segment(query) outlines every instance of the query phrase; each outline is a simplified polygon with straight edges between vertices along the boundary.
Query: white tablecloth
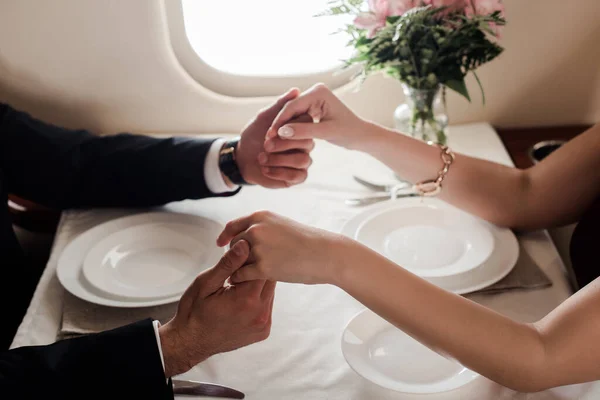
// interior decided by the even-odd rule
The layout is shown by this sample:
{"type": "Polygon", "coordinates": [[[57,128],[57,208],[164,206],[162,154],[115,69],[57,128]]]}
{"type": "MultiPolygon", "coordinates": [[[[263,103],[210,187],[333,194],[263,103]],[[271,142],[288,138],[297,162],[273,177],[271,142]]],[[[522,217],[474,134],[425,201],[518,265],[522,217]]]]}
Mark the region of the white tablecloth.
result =
{"type": "MultiPolygon", "coordinates": [[[[332,286],[307,286],[279,284],[276,293],[271,337],[267,341],[212,358],[185,374],[184,378],[226,384],[244,391],[250,400],[309,399],[345,400],[350,399],[476,399],[600,399],[600,387],[597,383],[569,386],[535,394],[519,394],[498,385],[482,377],[457,390],[434,395],[414,396],[393,392],[376,386],[353,372],[345,361],[341,352],[340,340],[343,327],[364,307],[340,289],[332,286]]],[[[308,182],[298,187],[285,190],[267,190],[256,187],[246,187],[236,197],[189,201],[168,205],[169,209],[207,216],[224,222],[260,209],[268,209],[308,224],[339,232],[345,221],[363,209],[344,206],[343,199],[349,195],[368,192],[352,180],[352,174],[375,180],[392,176],[390,170],[366,155],[341,149],[320,141],[314,153],[315,159],[308,182]]],[[[65,245],[77,235],[108,218],[124,215],[122,210],[102,211],[89,210],[65,212],[62,217],[51,256],[28,311],[14,340],[12,347],[47,344],[55,340],[61,317],[63,290],[55,275],[58,257],[65,245]]],[[[518,320],[532,322],[544,316],[570,295],[563,264],[546,231],[522,235],[519,239],[524,248],[553,281],[553,286],[546,289],[490,295],[477,295],[477,301],[518,320]]],[[[511,161],[496,133],[488,124],[472,124],[450,128],[450,145],[456,151],[510,165],[511,161]]]]}

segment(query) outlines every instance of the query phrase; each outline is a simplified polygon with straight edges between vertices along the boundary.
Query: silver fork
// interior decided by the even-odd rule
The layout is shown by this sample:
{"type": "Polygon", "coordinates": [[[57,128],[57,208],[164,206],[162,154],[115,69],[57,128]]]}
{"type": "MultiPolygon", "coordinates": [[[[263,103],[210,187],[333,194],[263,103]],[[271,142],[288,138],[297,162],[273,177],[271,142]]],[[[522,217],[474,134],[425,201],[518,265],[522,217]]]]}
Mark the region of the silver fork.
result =
{"type": "Polygon", "coordinates": [[[403,180],[399,180],[399,184],[395,184],[383,185],[374,183],[361,178],[357,176],[353,176],[354,180],[364,186],[372,190],[379,192],[391,192],[395,188],[404,188],[412,186],[410,182],[403,180]]]}
{"type": "MultiPolygon", "coordinates": [[[[383,194],[378,194],[357,198],[350,198],[345,200],[345,204],[351,206],[364,206],[384,201],[391,200],[391,196],[390,193],[381,193],[383,194]]],[[[403,193],[398,195],[394,198],[398,199],[403,198],[417,197],[420,195],[416,193],[403,193]]]]}

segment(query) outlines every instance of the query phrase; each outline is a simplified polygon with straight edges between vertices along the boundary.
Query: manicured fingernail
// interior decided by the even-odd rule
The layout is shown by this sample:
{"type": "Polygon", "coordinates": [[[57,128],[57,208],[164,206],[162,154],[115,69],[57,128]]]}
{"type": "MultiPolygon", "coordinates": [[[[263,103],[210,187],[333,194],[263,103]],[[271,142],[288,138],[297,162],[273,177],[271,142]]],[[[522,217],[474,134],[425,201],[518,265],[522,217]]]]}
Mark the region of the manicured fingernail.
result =
{"type": "Polygon", "coordinates": [[[260,153],[258,156],[258,162],[261,164],[266,164],[267,160],[268,162],[268,158],[267,154],[263,153],[260,153]]]}
{"type": "Polygon", "coordinates": [[[294,129],[289,126],[282,126],[278,131],[278,135],[282,137],[289,138],[294,136],[294,129]]]}

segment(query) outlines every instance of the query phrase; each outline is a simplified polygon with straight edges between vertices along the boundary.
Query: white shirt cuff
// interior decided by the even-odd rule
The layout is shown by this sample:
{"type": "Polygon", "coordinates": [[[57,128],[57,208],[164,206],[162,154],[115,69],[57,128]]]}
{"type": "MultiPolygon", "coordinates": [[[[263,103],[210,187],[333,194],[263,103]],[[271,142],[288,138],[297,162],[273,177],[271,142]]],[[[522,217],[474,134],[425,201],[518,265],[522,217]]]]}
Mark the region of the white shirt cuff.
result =
{"type": "Polygon", "coordinates": [[[205,182],[209,190],[214,194],[232,192],[238,189],[237,185],[232,187],[228,186],[223,177],[219,167],[219,153],[226,140],[222,139],[217,139],[212,144],[206,156],[204,164],[204,172],[205,182]]]}
{"type": "Polygon", "coordinates": [[[160,356],[163,369],[163,373],[165,370],[164,359],[163,355],[161,342],[159,332],[159,327],[160,325],[159,321],[155,320],[154,319],[153,324],[154,330],[158,348],[160,356]]]}

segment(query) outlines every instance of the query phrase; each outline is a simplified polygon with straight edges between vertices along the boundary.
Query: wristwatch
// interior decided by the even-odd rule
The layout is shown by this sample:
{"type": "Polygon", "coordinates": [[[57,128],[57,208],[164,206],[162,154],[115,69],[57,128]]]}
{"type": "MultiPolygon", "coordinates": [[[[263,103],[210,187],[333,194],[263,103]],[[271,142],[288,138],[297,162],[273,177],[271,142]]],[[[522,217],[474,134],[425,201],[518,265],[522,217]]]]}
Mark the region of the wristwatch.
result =
{"type": "Polygon", "coordinates": [[[239,138],[233,140],[227,141],[222,147],[219,153],[219,167],[221,171],[233,184],[240,185],[248,185],[248,182],[245,181],[238,167],[236,159],[236,152],[237,146],[239,142],[239,138]]]}

